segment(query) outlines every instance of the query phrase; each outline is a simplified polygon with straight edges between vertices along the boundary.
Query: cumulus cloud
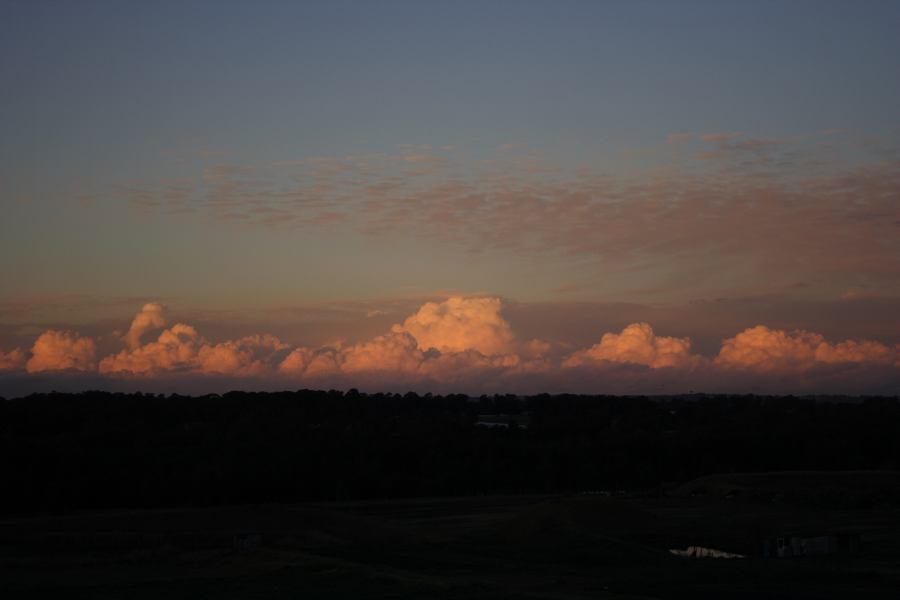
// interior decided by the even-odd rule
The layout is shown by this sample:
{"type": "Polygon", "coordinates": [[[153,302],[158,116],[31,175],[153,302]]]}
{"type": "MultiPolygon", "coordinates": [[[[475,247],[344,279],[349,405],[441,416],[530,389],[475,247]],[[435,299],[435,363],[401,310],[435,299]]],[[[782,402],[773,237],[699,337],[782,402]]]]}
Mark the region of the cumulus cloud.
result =
{"type": "Polygon", "coordinates": [[[895,390],[900,376],[900,348],[875,341],[854,339],[831,343],[818,333],[751,327],[723,341],[716,356],[707,358],[693,352],[690,338],[659,336],[647,322],[637,321],[618,332],[606,331],[595,345],[580,348],[550,336],[518,342],[502,313],[503,305],[499,298],[454,296],[442,302],[427,302],[400,323],[383,329],[383,333],[353,344],[338,343],[319,347],[289,346],[273,335],[252,335],[216,343],[208,341],[193,326],[180,322],[162,329],[153,339],[146,340],[149,331],[160,328],[167,320],[160,304],[143,305],[122,340],[123,348],[97,362],[95,341],[68,331],[45,331],[35,342],[30,360],[21,349],[0,354],[0,369],[8,371],[25,366],[29,372],[64,370],[94,371],[111,382],[138,376],[148,382],[178,381],[212,385],[211,381],[233,381],[235,386],[266,387],[300,384],[309,386],[393,390],[537,393],[542,392],[670,393],[689,390],[786,392],[860,389],[895,390]]]}
{"type": "Polygon", "coordinates": [[[0,351],[0,371],[5,370],[16,370],[21,369],[25,366],[26,360],[25,353],[20,348],[16,348],[7,352],[0,351]]]}
{"type": "Polygon", "coordinates": [[[87,337],[82,337],[73,332],[67,331],[48,330],[41,334],[35,342],[31,350],[32,357],[26,362],[26,370],[31,373],[46,371],[66,370],[70,369],[82,371],[93,370],[96,365],[95,361],[96,347],[95,342],[87,337]]]}
{"type": "Polygon", "coordinates": [[[621,333],[605,333],[599,343],[585,350],[578,351],[569,356],[563,363],[563,367],[571,367],[589,365],[603,361],[644,365],[654,368],[667,367],[685,367],[697,362],[698,358],[690,353],[691,343],[688,338],[662,337],[655,334],[651,326],[646,323],[633,323],[624,328],[621,333]]]}
{"type": "Polygon", "coordinates": [[[128,372],[134,374],[148,374],[166,371],[184,371],[195,367],[199,343],[199,335],[195,329],[189,325],[178,323],[160,334],[157,340],[135,348],[123,350],[117,354],[105,357],[99,364],[100,373],[111,373],[128,372]]]}
{"type": "Polygon", "coordinates": [[[212,345],[203,339],[194,327],[180,322],[162,331],[156,341],[140,345],[140,339],[146,331],[165,325],[166,321],[163,309],[159,304],[150,303],[145,305],[135,317],[125,338],[128,348],[102,359],[98,371],[103,374],[128,373],[134,375],[149,375],[167,372],[192,372],[204,374],[221,374],[243,376],[261,375],[270,370],[272,355],[288,347],[273,335],[253,335],[212,345]]]}
{"type": "Polygon", "coordinates": [[[104,374],[119,373],[128,373],[136,375],[149,375],[167,372],[192,372],[204,374],[221,374],[243,376],[261,375],[269,371],[271,354],[288,347],[272,335],[253,335],[216,344],[208,344],[192,326],[179,323],[161,333],[157,340],[135,348],[130,348],[106,357],[100,362],[99,371],[104,374]]]}
{"type": "Polygon", "coordinates": [[[441,381],[482,370],[512,367],[518,365],[521,360],[515,355],[485,355],[474,349],[457,352],[442,352],[434,348],[423,351],[414,337],[406,332],[392,331],[365,342],[339,348],[323,348],[316,350],[302,347],[294,349],[278,366],[278,372],[284,375],[306,378],[321,378],[327,376],[355,377],[376,374],[383,376],[390,375],[405,381],[416,378],[441,381]]]}
{"type": "Polygon", "coordinates": [[[130,348],[137,348],[140,344],[140,340],[144,333],[153,329],[164,328],[167,324],[164,307],[160,304],[156,303],[147,303],[142,308],[140,312],[134,317],[128,331],[125,336],[125,340],[130,348]]]}
{"type": "Polygon", "coordinates": [[[896,364],[900,367],[900,349],[890,347],[878,342],[867,340],[847,340],[834,345],[827,343],[820,344],[816,349],[815,357],[817,361],[825,363],[855,363],[896,364]]]}
{"type": "Polygon", "coordinates": [[[514,354],[496,355],[485,355],[475,350],[469,350],[462,352],[435,354],[424,361],[420,367],[420,373],[433,380],[442,382],[453,381],[459,382],[482,378],[489,375],[499,378],[507,377],[521,371],[522,361],[520,357],[514,354]]]}
{"type": "Polygon", "coordinates": [[[894,364],[898,361],[898,350],[870,340],[849,340],[835,344],[828,343],[820,334],[800,330],[789,332],[760,325],[747,329],[733,337],[725,340],[715,361],[719,367],[768,371],[803,369],[819,364],[851,363],[894,364]]]}
{"type": "Polygon", "coordinates": [[[206,374],[223,374],[245,376],[253,376],[262,375],[270,371],[272,355],[288,347],[274,335],[260,335],[246,336],[237,340],[228,341],[213,345],[204,344],[200,346],[197,356],[198,370],[206,374]]]}
{"type": "MultiPolygon", "coordinates": [[[[394,325],[389,332],[358,344],[315,350],[303,347],[294,349],[277,367],[280,374],[296,377],[319,378],[326,376],[359,377],[376,374],[381,376],[392,375],[406,381],[417,378],[432,381],[448,381],[490,370],[506,370],[519,367],[522,361],[513,351],[514,336],[509,325],[501,315],[502,303],[499,298],[454,296],[442,302],[427,302],[401,324],[394,325]]],[[[524,347],[531,352],[547,349],[548,344],[535,340],[524,347]]]]}
{"type": "Polygon", "coordinates": [[[303,374],[312,361],[315,356],[314,351],[308,348],[303,347],[299,347],[292,350],[281,362],[277,367],[277,371],[284,375],[293,375],[298,376],[303,374]]]}
{"type": "Polygon", "coordinates": [[[427,302],[413,315],[409,317],[401,324],[393,326],[393,333],[409,333],[416,341],[419,348],[425,350],[433,348],[443,352],[461,352],[473,349],[486,356],[510,353],[514,336],[508,323],[501,315],[502,303],[499,298],[485,297],[469,297],[453,296],[441,303],[427,302]]]}
{"type": "Polygon", "coordinates": [[[372,371],[391,371],[399,373],[413,373],[418,370],[424,356],[422,352],[418,347],[417,340],[408,333],[393,331],[385,335],[379,336],[368,342],[352,346],[344,350],[341,354],[341,369],[348,373],[372,371]]]}
{"type": "Polygon", "coordinates": [[[340,355],[334,348],[325,348],[316,352],[305,368],[304,375],[308,377],[317,377],[333,375],[340,373],[340,355]]]}

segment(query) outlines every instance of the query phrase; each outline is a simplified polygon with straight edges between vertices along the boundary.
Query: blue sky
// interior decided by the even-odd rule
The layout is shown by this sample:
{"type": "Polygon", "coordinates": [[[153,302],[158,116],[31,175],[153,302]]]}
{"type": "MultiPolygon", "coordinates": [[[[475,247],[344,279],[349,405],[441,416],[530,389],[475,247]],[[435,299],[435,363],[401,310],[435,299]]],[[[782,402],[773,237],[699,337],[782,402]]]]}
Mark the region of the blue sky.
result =
{"type": "Polygon", "coordinates": [[[37,2],[4,2],[2,47],[4,174],[25,172],[32,185],[99,180],[160,169],[159,154],[172,150],[223,149],[249,160],[275,160],[309,155],[377,151],[401,143],[465,145],[482,148],[510,142],[529,145],[571,160],[652,143],[677,131],[748,131],[763,137],[840,127],[869,132],[897,124],[896,107],[900,102],[897,31],[900,9],[896,2],[344,2],[159,2],[37,2]]]}

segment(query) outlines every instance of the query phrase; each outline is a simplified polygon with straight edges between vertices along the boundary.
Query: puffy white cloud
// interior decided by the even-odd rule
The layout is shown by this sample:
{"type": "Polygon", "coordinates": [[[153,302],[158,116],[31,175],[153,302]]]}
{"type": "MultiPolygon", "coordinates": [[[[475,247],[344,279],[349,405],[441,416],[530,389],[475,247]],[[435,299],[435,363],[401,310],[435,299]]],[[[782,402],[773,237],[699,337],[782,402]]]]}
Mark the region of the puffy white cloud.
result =
{"type": "Polygon", "coordinates": [[[407,333],[393,331],[367,342],[348,347],[340,353],[340,367],[343,372],[350,373],[372,371],[392,371],[398,373],[416,373],[423,360],[423,354],[417,345],[417,340],[407,333]]]}
{"type": "Polygon", "coordinates": [[[100,362],[99,373],[128,373],[138,375],[148,375],[166,372],[192,372],[204,374],[218,374],[242,376],[262,375],[271,370],[272,357],[276,352],[288,347],[272,335],[253,335],[212,345],[204,341],[194,328],[185,324],[177,324],[162,332],[156,341],[106,357],[100,362]]]}
{"type": "Polygon", "coordinates": [[[461,352],[436,354],[427,358],[420,367],[421,375],[437,381],[463,381],[467,379],[482,377],[488,372],[498,377],[516,372],[522,363],[521,359],[515,354],[495,355],[485,355],[474,349],[461,352]]]}
{"type": "Polygon", "coordinates": [[[265,374],[271,370],[272,358],[275,353],[288,347],[280,341],[277,337],[268,334],[260,335],[246,336],[237,340],[223,342],[215,345],[209,345],[205,344],[200,347],[197,354],[197,369],[201,372],[207,374],[222,374],[246,376],[252,376],[265,374]]]}
{"type": "Polygon", "coordinates": [[[156,303],[146,303],[132,321],[128,331],[125,336],[125,340],[130,348],[137,348],[140,344],[140,340],[144,333],[150,330],[164,328],[167,324],[167,320],[164,307],[160,304],[156,303]]]}
{"type": "Polygon", "coordinates": [[[759,371],[773,371],[809,368],[819,363],[829,364],[848,363],[897,364],[898,351],[881,343],[867,340],[848,340],[835,344],[828,343],[822,335],[801,330],[788,332],[760,325],[747,329],[733,337],[725,340],[715,361],[718,366],[728,368],[747,369],[759,371]]]}
{"type": "MultiPolygon", "coordinates": [[[[357,344],[320,349],[296,348],[278,365],[278,373],[287,376],[320,380],[324,377],[338,377],[350,382],[375,381],[384,382],[391,378],[402,382],[425,381],[456,381],[490,372],[499,375],[523,368],[522,358],[511,352],[513,335],[508,323],[500,316],[501,302],[496,298],[475,298],[453,297],[445,301],[427,303],[400,325],[396,325],[387,333],[357,344]]],[[[549,349],[548,343],[535,340],[527,348],[533,355],[549,349]]]]}
{"type": "Polygon", "coordinates": [[[163,331],[156,341],[134,348],[123,350],[117,354],[108,356],[101,360],[99,367],[100,373],[114,373],[127,372],[133,374],[152,374],[167,371],[181,371],[190,370],[196,367],[200,341],[199,335],[193,327],[179,323],[163,331]]]}
{"type": "Polygon", "coordinates": [[[193,372],[205,374],[220,374],[244,376],[262,375],[270,370],[273,354],[288,347],[272,335],[253,335],[216,344],[207,343],[192,326],[180,323],[162,331],[156,341],[141,345],[140,339],[144,332],[166,322],[161,305],[147,303],[136,316],[125,338],[129,348],[100,360],[99,371],[104,374],[125,373],[136,375],[150,375],[168,372],[193,372]]]}
{"type": "Polygon", "coordinates": [[[26,363],[26,370],[33,373],[37,372],[72,369],[82,371],[93,370],[96,365],[95,361],[96,347],[95,342],[87,337],[82,337],[73,332],[67,331],[48,330],[41,334],[35,342],[31,350],[32,356],[26,363]]]}
{"type": "Polygon", "coordinates": [[[407,318],[380,335],[369,334],[359,343],[312,347],[290,347],[271,335],[251,335],[218,343],[209,342],[191,325],[180,323],[167,327],[147,342],[148,332],[163,327],[167,320],[160,304],[142,306],[122,340],[124,348],[96,363],[94,340],[68,331],[47,331],[35,342],[30,360],[22,349],[0,354],[0,370],[26,367],[29,372],[72,369],[84,371],[98,369],[100,374],[116,378],[177,376],[241,378],[243,386],[253,378],[262,385],[280,385],[301,382],[311,387],[353,387],[394,390],[485,392],[594,391],[599,387],[620,393],[684,391],[690,389],[718,389],[778,392],[817,389],[815,385],[827,385],[827,390],[853,390],[864,373],[870,389],[890,390],[900,371],[900,347],[869,340],[826,341],[822,335],[805,331],[788,332],[757,325],[723,341],[716,357],[708,359],[692,353],[690,338],[658,336],[647,322],[634,322],[619,332],[606,332],[595,345],[561,356],[573,347],[551,336],[519,343],[501,313],[502,303],[497,298],[455,296],[443,302],[427,302],[407,318]]]}
{"type": "MultiPolygon", "coordinates": [[[[498,298],[469,298],[456,296],[439,303],[429,301],[401,324],[396,325],[387,333],[354,345],[320,349],[296,348],[278,365],[278,372],[284,375],[311,378],[330,376],[360,377],[368,374],[393,375],[405,381],[415,378],[431,380],[445,380],[480,371],[515,368],[521,363],[520,358],[511,352],[514,338],[510,327],[500,314],[502,304],[498,298]]],[[[550,347],[546,343],[536,341],[528,347],[537,353],[550,347]]]]}
{"type": "Polygon", "coordinates": [[[278,372],[285,375],[302,375],[313,360],[315,356],[314,351],[308,348],[302,347],[298,347],[291,351],[282,361],[277,368],[278,372]]]}
{"type": "Polygon", "coordinates": [[[0,371],[5,370],[15,370],[22,369],[26,363],[26,357],[24,352],[20,348],[16,348],[7,352],[0,351],[0,371]]]}
{"type": "Polygon", "coordinates": [[[734,368],[747,368],[759,370],[769,370],[810,366],[815,360],[815,348],[825,340],[821,335],[802,331],[790,333],[780,330],[774,330],[762,325],[747,329],[733,337],[725,340],[715,361],[717,365],[734,368]]]}
{"type": "Polygon", "coordinates": [[[353,376],[377,373],[384,375],[393,374],[406,381],[411,377],[442,379],[458,372],[518,365],[519,359],[514,355],[498,355],[486,356],[475,350],[468,350],[461,352],[441,352],[434,349],[424,352],[419,347],[415,338],[408,333],[392,331],[365,342],[338,348],[325,348],[314,350],[303,347],[297,348],[287,355],[278,367],[278,372],[284,375],[315,378],[330,375],[346,375],[353,376]]]}
{"type": "Polygon", "coordinates": [[[407,333],[413,336],[422,350],[434,348],[442,352],[461,352],[474,349],[484,355],[508,354],[511,350],[514,336],[508,323],[501,315],[502,304],[500,298],[484,297],[466,297],[454,296],[440,303],[428,302],[401,324],[393,327],[395,333],[407,333]]]}
{"type": "Polygon", "coordinates": [[[691,343],[688,338],[662,337],[655,334],[651,326],[646,323],[633,323],[624,328],[621,333],[605,333],[601,338],[600,342],[587,349],[575,352],[562,362],[564,367],[571,367],[595,364],[602,361],[645,365],[653,368],[666,367],[685,367],[696,363],[700,358],[690,353],[691,343]]]}
{"type": "Polygon", "coordinates": [[[815,357],[817,361],[825,363],[856,363],[895,364],[900,366],[900,348],[896,347],[892,348],[884,344],[868,340],[847,340],[836,344],[822,343],[816,348],[815,357]]]}
{"type": "MultiPolygon", "coordinates": [[[[343,370],[343,364],[348,353],[353,353],[349,349],[339,345],[335,347],[327,346],[316,349],[304,347],[296,347],[277,365],[277,372],[282,375],[294,378],[318,378],[341,374],[343,370]]],[[[356,366],[361,366],[363,361],[359,361],[356,366]]],[[[373,370],[379,370],[376,366],[373,370]]]]}
{"type": "Polygon", "coordinates": [[[320,377],[340,373],[340,368],[339,355],[337,351],[331,348],[324,348],[314,355],[306,367],[304,375],[308,377],[320,377]]]}

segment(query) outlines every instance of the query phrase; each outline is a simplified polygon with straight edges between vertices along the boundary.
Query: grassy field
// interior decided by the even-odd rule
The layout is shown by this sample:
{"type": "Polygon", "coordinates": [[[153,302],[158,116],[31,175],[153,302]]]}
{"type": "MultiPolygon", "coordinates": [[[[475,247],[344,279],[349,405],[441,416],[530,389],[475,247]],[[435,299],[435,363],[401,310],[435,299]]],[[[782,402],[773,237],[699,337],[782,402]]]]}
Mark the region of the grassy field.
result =
{"type": "MultiPolygon", "coordinates": [[[[793,498],[767,495],[779,478],[729,475],[680,487],[667,494],[466,497],[290,505],[266,505],[197,509],[117,511],[0,520],[0,578],[4,598],[592,598],[842,598],[848,595],[894,599],[900,586],[900,510],[894,505],[851,507],[810,506],[793,498]],[[774,535],[819,535],[850,530],[861,534],[862,550],[855,556],[782,559],[693,559],[671,556],[669,549],[700,545],[751,555],[762,538],[774,535]],[[247,546],[235,548],[235,535],[247,546]]],[[[832,490],[842,483],[834,478],[823,485],[832,490]]],[[[809,481],[811,476],[797,476],[791,481],[809,481]]],[[[854,485],[867,478],[857,473],[854,485]]]]}

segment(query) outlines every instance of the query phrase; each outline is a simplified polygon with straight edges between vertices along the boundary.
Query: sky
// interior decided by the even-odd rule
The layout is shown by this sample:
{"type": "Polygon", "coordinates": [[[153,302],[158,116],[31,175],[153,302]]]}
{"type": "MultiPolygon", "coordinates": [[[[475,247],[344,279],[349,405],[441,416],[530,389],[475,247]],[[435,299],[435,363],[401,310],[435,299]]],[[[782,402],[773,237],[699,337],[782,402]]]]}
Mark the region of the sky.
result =
{"type": "Polygon", "coordinates": [[[686,392],[899,394],[900,384],[900,101],[900,3],[887,1],[371,2],[67,2],[2,0],[0,12],[0,396],[85,387],[168,392],[330,387],[385,391],[652,393],[686,392]]]}

